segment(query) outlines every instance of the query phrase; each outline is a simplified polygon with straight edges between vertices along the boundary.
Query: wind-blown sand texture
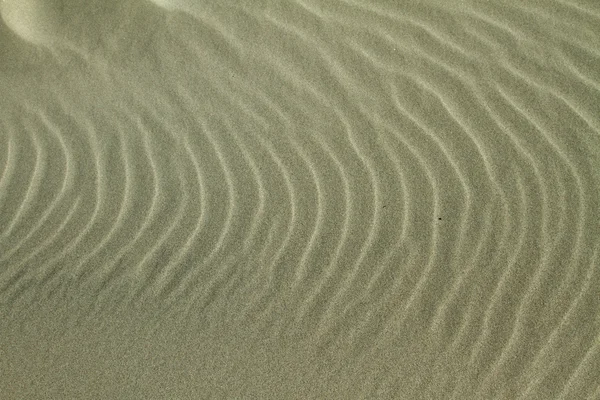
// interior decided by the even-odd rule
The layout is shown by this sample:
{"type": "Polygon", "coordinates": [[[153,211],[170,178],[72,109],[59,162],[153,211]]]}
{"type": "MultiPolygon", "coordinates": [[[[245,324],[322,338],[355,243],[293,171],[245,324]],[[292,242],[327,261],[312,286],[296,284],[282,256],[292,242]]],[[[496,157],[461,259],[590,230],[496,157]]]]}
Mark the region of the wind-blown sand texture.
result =
{"type": "Polygon", "coordinates": [[[591,0],[501,1],[284,0],[280,1],[136,0],[2,0],[0,10],[0,399],[600,399],[600,3],[591,0]]]}

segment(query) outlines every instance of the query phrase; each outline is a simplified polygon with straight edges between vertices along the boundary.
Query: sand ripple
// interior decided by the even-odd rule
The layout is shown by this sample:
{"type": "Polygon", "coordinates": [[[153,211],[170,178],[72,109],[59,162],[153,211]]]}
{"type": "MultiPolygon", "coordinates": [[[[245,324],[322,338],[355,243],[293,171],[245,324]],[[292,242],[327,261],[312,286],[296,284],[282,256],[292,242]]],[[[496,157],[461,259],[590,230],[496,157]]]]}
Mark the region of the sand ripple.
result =
{"type": "Polygon", "coordinates": [[[536,5],[470,1],[457,7],[426,2],[400,6],[392,2],[326,1],[209,5],[185,0],[110,2],[102,13],[76,3],[61,8],[50,2],[5,0],[0,7],[5,57],[0,62],[1,115],[0,156],[0,296],[3,314],[67,303],[64,319],[82,324],[129,309],[157,310],[184,325],[195,320],[206,331],[224,329],[273,340],[281,345],[301,343],[350,364],[374,366],[353,372],[361,394],[407,398],[585,398],[598,395],[600,276],[599,176],[600,158],[600,50],[600,10],[594,3],[557,1],[536,5]],[[105,32],[82,27],[111,25],[105,32]]]}

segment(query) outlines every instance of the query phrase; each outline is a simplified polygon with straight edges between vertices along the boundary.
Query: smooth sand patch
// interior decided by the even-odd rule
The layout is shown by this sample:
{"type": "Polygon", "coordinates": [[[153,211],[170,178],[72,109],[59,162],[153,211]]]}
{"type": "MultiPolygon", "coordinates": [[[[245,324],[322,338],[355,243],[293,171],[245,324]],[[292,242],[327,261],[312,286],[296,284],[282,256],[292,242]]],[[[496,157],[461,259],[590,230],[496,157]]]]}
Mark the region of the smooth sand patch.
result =
{"type": "Polygon", "coordinates": [[[60,31],[62,21],[60,13],[61,4],[61,0],[3,0],[0,4],[0,14],[4,23],[20,37],[35,44],[39,44],[50,43],[55,40],[60,31]]]}

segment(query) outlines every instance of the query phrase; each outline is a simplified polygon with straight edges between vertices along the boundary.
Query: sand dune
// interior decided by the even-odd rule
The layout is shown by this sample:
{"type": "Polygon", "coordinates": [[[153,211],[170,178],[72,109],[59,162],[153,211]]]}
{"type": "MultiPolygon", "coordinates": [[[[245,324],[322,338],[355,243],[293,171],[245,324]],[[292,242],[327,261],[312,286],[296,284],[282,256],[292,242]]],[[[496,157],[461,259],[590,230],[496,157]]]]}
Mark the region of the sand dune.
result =
{"type": "Polygon", "coordinates": [[[536,3],[343,1],[219,2],[183,0],[71,1],[5,0],[0,3],[0,283],[0,391],[3,398],[187,398],[600,399],[600,239],[600,68],[600,7],[593,2],[557,0],[536,3]]]}

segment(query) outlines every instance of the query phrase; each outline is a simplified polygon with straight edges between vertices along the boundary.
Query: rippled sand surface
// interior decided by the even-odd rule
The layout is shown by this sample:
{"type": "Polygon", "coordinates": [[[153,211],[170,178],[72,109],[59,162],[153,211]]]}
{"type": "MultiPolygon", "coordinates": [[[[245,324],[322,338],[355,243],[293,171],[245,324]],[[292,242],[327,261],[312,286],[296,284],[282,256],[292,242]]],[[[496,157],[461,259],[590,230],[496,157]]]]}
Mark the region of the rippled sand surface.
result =
{"type": "Polygon", "coordinates": [[[0,12],[0,398],[9,399],[600,399],[600,4],[592,0],[500,1],[284,0],[280,1],[134,0],[2,0],[0,12]]]}

